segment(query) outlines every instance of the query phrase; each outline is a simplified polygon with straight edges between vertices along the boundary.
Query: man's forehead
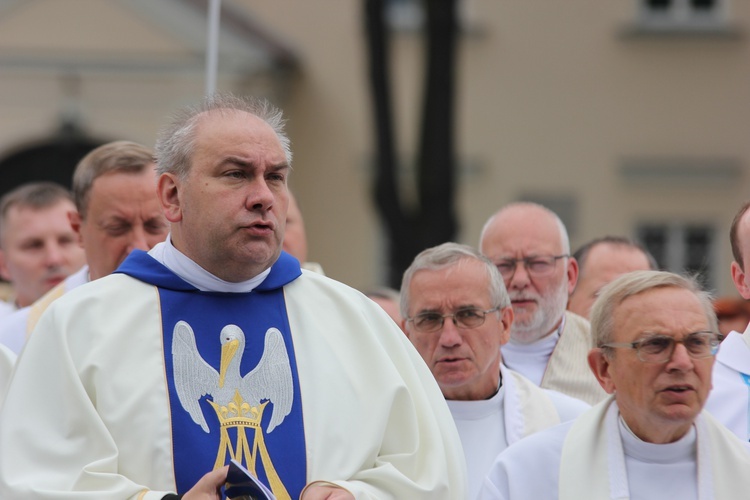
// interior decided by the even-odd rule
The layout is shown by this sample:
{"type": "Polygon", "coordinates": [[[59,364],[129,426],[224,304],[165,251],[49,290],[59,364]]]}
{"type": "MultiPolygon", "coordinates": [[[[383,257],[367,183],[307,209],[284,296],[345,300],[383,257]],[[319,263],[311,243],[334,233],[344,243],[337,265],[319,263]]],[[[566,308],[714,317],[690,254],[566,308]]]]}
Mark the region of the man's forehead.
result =
{"type": "Polygon", "coordinates": [[[462,301],[477,302],[489,297],[488,277],[481,262],[474,260],[463,259],[446,267],[438,269],[421,269],[413,275],[410,285],[410,302],[414,303],[426,301],[430,302],[439,301],[462,301]],[[434,280],[450,281],[450,287],[435,286],[434,280]]]}
{"type": "Polygon", "coordinates": [[[634,338],[645,331],[652,331],[656,333],[673,334],[702,330],[709,328],[706,312],[697,296],[690,290],[678,287],[669,286],[655,288],[627,297],[615,306],[613,313],[615,330],[616,334],[634,338]]]}
{"type": "Polygon", "coordinates": [[[527,256],[557,254],[562,252],[562,236],[560,232],[560,227],[552,214],[533,208],[517,208],[498,213],[486,231],[482,244],[482,249],[485,254],[492,256],[503,254],[509,254],[506,256],[527,256]]]}
{"type": "Polygon", "coordinates": [[[637,248],[625,245],[606,243],[600,243],[591,248],[583,263],[580,263],[582,276],[592,273],[599,274],[606,276],[618,276],[627,272],[638,270],[650,270],[650,265],[647,257],[642,251],[637,248]]]}
{"type": "Polygon", "coordinates": [[[54,212],[74,209],[74,205],[72,201],[64,197],[44,206],[34,206],[26,204],[15,204],[9,207],[6,216],[17,215],[22,214],[26,216],[38,216],[42,217],[47,214],[54,212]]]}

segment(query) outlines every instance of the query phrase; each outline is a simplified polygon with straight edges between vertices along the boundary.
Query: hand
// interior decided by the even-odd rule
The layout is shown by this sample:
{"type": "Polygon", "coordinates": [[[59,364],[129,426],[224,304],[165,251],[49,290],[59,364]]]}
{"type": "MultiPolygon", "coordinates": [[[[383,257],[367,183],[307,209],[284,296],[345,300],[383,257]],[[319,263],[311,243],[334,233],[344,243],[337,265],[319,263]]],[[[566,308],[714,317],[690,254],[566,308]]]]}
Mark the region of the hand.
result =
{"type": "Polygon", "coordinates": [[[221,493],[220,489],[226,481],[228,470],[228,465],[217,469],[206,474],[186,493],[182,496],[183,500],[221,500],[221,493]]]}
{"type": "Polygon", "coordinates": [[[355,497],[348,491],[342,488],[328,484],[324,484],[313,484],[306,488],[302,497],[301,500],[354,500],[355,497]]]}

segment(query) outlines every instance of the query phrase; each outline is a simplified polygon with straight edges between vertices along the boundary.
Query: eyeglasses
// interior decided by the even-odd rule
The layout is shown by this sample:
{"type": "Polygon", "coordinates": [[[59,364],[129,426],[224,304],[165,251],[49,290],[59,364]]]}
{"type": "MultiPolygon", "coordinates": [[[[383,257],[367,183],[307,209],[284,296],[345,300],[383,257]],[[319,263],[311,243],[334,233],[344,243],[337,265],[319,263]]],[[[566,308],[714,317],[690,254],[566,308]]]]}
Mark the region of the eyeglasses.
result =
{"type": "Polygon", "coordinates": [[[424,312],[407,319],[407,322],[412,322],[416,331],[424,333],[429,333],[438,331],[443,327],[445,318],[451,318],[455,326],[462,329],[470,329],[480,327],[485,321],[485,316],[500,309],[498,306],[491,309],[483,310],[476,308],[467,308],[461,309],[451,314],[442,315],[435,312],[424,312]]]}
{"type": "Polygon", "coordinates": [[[666,335],[655,335],[630,343],[608,343],[601,346],[607,348],[622,348],[635,349],[639,360],[649,363],[664,363],[671,359],[677,343],[682,343],[690,356],[695,359],[705,358],[716,355],[723,336],[709,331],[699,331],[687,335],[681,340],[677,340],[673,337],[666,335]]]}
{"type": "Polygon", "coordinates": [[[555,256],[537,256],[518,259],[503,259],[496,262],[495,264],[498,270],[505,281],[511,280],[515,273],[518,264],[522,263],[527,273],[532,276],[537,277],[542,277],[550,275],[553,271],[557,260],[560,259],[570,257],[569,253],[555,256]]]}

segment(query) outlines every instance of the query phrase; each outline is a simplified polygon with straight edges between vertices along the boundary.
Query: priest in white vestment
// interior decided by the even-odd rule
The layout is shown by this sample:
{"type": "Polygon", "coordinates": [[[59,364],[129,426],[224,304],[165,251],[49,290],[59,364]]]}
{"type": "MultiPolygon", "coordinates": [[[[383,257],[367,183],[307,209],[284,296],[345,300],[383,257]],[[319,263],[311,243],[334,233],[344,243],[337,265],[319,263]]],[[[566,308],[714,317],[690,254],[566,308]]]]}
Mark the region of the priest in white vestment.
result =
{"type": "Polygon", "coordinates": [[[501,276],[494,264],[471,247],[454,243],[445,243],[419,253],[404,275],[401,290],[402,327],[432,372],[447,401],[460,435],[469,477],[469,499],[476,498],[484,478],[497,455],[509,445],[531,434],[576,417],[590,407],[582,401],[554,391],[541,389],[526,378],[503,365],[500,347],[507,342],[513,318],[513,310],[501,276]]]}
{"type": "Polygon", "coordinates": [[[499,455],[485,481],[480,495],[481,499],[527,500],[532,499],[588,500],[623,499],[738,500],[746,498],[750,487],[750,453],[746,445],[702,409],[711,386],[711,372],[719,342],[718,326],[710,299],[695,281],[675,274],[655,271],[638,271],[621,276],[604,288],[592,311],[592,329],[596,346],[589,352],[589,364],[600,383],[610,396],[574,421],[540,432],[510,447],[499,455]]]}
{"type": "Polygon", "coordinates": [[[354,289],[315,273],[301,270],[298,260],[281,250],[287,210],[291,154],[281,112],[264,100],[218,95],[208,96],[201,106],[185,108],[157,139],[158,197],[171,229],[168,239],[147,252],[134,250],[114,273],[78,287],[53,302],[42,316],[17,363],[0,415],[0,499],[157,500],[221,498],[231,458],[241,463],[280,500],[431,499],[465,500],[466,478],[459,437],[439,388],[412,345],[382,309],[354,289]]]}
{"type": "Polygon", "coordinates": [[[520,202],[504,206],[486,222],[480,238],[479,250],[497,266],[510,296],[514,317],[509,340],[502,348],[505,364],[541,387],[558,391],[591,404],[601,401],[606,395],[588,368],[586,358],[591,342],[589,321],[565,309],[578,278],[578,265],[575,258],[570,255],[570,246],[567,230],[557,214],[536,203],[520,202]]]}

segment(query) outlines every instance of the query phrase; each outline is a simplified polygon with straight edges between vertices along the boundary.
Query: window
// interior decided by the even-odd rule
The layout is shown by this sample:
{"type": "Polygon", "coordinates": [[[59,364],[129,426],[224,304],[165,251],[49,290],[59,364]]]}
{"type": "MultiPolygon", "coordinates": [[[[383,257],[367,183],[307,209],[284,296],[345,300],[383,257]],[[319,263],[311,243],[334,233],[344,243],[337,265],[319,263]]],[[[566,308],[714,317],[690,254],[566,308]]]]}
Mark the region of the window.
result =
{"type": "Polygon", "coordinates": [[[726,13],[728,0],[639,0],[640,4],[638,24],[653,28],[701,28],[722,26],[726,24],[726,13]]]}
{"type": "Polygon", "coordinates": [[[715,236],[716,232],[712,226],[703,224],[684,224],[645,224],[638,227],[637,237],[641,244],[649,250],[656,260],[660,268],[668,271],[696,275],[704,287],[708,289],[715,286],[715,236]]]}
{"type": "MultiPolygon", "coordinates": [[[[385,0],[387,24],[397,31],[416,31],[421,30],[425,22],[425,15],[423,2],[433,0],[385,0]]],[[[479,21],[473,5],[474,0],[456,0],[456,6],[460,29],[469,32],[475,30],[479,21]]]]}

